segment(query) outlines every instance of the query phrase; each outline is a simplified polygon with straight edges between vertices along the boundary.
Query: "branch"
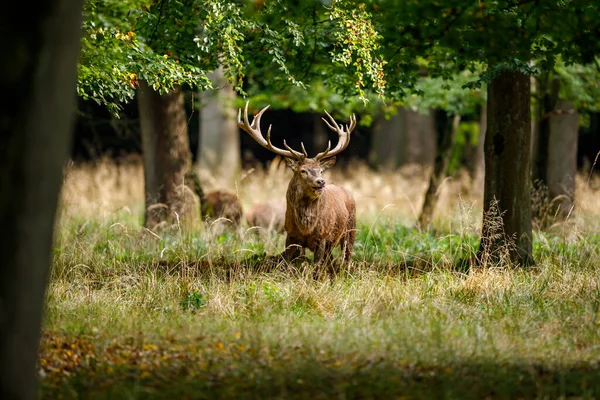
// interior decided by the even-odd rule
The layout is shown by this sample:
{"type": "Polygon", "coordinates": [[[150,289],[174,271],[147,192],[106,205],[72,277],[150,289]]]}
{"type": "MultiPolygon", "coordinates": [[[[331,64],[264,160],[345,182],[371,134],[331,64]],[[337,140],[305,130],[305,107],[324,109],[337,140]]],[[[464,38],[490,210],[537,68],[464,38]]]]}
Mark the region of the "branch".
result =
{"type": "Polygon", "coordinates": [[[538,1],[539,0],[518,0],[509,4],[503,8],[498,11],[507,11],[512,8],[519,7],[526,4],[533,2],[536,2],[537,5],[538,1]]]}
{"type": "Polygon", "coordinates": [[[314,63],[316,57],[317,41],[317,36],[316,27],[317,23],[316,18],[316,7],[313,7],[313,22],[314,32],[313,49],[310,61],[307,68],[302,76],[299,80],[301,83],[307,77],[314,63]]]}
{"type": "Polygon", "coordinates": [[[165,0],[161,0],[159,6],[159,13],[156,25],[155,25],[153,30],[148,40],[149,43],[153,43],[152,42],[159,26],[161,22],[163,14],[163,8],[165,0]]]}

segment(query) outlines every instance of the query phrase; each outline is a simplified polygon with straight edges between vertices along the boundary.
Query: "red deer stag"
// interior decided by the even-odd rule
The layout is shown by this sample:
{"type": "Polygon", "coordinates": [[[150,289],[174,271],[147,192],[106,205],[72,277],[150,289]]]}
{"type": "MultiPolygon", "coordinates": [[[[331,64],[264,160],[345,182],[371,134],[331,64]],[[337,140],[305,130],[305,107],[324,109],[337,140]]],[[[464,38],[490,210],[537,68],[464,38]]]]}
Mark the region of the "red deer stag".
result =
{"type": "Polygon", "coordinates": [[[238,113],[238,126],[245,131],[262,146],[276,154],[283,156],[288,166],[293,172],[293,176],[289,183],[286,195],[286,211],[284,228],[287,234],[284,258],[288,262],[300,255],[306,247],[314,253],[314,261],[317,265],[323,261],[330,263],[332,251],[337,245],[341,245],[343,261],[349,262],[352,255],[356,229],[356,210],[354,198],[346,188],[333,184],[327,184],[322,175],[324,170],[334,165],[336,156],[350,144],[350,134],[356,125],[356,117],[352,115],[349,126],[338,125],[332,117],[326,112],[330,122],[323,118],[328,127],[338,134],[339,140],[335,148],[331,149],[331,141],[325,151],[317,154],[314,158],[309,158],[302,143],[302,153],[291,149],[284,140],[283,144],[287,151],[273,146],[270,139],[271,125],[268,129],[266,139],[261,135],[260,120],[269,105],[262,109],[253,119],[251,124],[248,119],[248,103],[246,103],[242,122],[241,108],[238,113]]]}

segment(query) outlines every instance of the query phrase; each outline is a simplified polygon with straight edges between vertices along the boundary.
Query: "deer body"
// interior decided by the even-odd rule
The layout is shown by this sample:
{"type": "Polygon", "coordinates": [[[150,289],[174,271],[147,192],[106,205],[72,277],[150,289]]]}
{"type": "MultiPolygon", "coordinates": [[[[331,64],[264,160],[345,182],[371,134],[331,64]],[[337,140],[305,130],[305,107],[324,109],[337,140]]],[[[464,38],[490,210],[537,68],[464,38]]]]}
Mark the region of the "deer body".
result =
{"type": "Polygon", "coordinates": [[[323,261],[330,261],[332,250],[340,244],[343,254],[344,261],[349,261],[352,254],[355,235],[356,220],[355,215],[355,202],[350,192],[346,189],[337,185],[326,185],[318,198],[312,198],[301,191],[293,179],[289,184],[286,198],[288,206],[286,211],[285,228],[287,233],[285,258],[289,260],[297,256],[301,248],[307,248],[315,254],[315,263],[323,261]]]}
{"type": "Polygon", "coordinates": [[[286,200],[272,200],[266,202],[254,204],[246,213],[244,217],[248,225],[269,230],[270,229],[277,231],[283,231],[284,227],[286,210],[286,200]]]}
{"type": "Polygon", "coordinates": [[[347,262],[351,259],[355,237],[356,219],[356,209],[354,199],[348,190],[340,186],[326,183],[322,176],[324,170],[334,165],[335,156],[348,146],[350,139],[350,133],[356,125],[356,120],[353,115],[348,126],[338,125],[328,113],[329,122],[323,118],[328,127],[339,134],[339,141],[335,148],[331,150],[331,142],[324,152],[319,153],[313,158],[309,158],[302,143],[302,153],[293,150],[284,142],[285,150],[273,146],[270,139],[271,126],[269,127],[266,138],[262,134],[260,128],[260,118],[269,106],[262,109],[250,123],[248,119],[248,103],[246,103],[243,121],[239,110],[238,117],[238,126],[244,130],[262,146],[279,155],[283,156],[288,166],[294,174],[288,185],[286,196],[285,230],[287,234],[286,249],[283,254],[287,262],[303,253],[306,247],[313,252],[315,263],[332,262],[332,251],[338,244],[342,247],[343,261],[347,262]]]}

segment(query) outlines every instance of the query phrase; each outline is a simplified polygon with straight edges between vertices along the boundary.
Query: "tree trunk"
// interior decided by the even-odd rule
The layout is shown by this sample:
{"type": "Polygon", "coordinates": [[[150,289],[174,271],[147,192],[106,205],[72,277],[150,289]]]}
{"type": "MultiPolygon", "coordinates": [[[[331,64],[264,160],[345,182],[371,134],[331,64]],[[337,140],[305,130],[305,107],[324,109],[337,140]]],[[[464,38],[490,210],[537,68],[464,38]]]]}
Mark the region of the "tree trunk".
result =
{"type": "Polygon", "coordinates": [[[436,110],[434,114],[435,118],[437,135],[437,151],[434,162],[434,167],[430,176],[428,188],[426,192],[422,209],[418,220],[418,224],[421,229],[427,229],[432,221],[435,208],[437,201],[437,194],[441,184],[446,176],[446,172],[450,159],[461,117],[456,114],[453,119],[450,119],[445,111],[441,110],[436,110]]]}
{"type": "Polygon", "coordinates": [[[556,105],[556,114],[551,117],[549,123],[549,137],[547,161],[547,177],[549,197],[552,202],[551,210],[553,217],[559,220],[563,220],[571,213],[574,203],[575,181],[577,166],[577,148],[579,121],[579,116],[569,101],[559,100],[556,105]]]}
{"type": "Polygon", "coordinates": [[[472,183],[472,194],[479,196],[483,196],[484,187],[485,165],[485,160],[484,147],[487,125],[487,104],[483,104],[481,108],[479,127],[479,135],[477,145],[473,150],[474,152],[470,167],[470,172],[472,183]]]}
{"type": "Polygon", "coordinates": [[[392,170],[406,164],[430,165],[434,162],[435,154],[435,144],[436,138],[435,134],[434,119],[431,113],[421,114],[410,109],[399,108],[396,115],[392,115],[388,121],[381,114],[376,120],[373,129],[373,142],[369,157],[370,164],[384,170],[392,170]]]}
{"type": "Polygon", "coordinates": [[[530,153],[531,149],[530,88],[530,77],[518,72],[504,71],[488,85],[488,123],[485,144],[485,173],[484,206],[482,234],[479,254],[481,262],[486,263],[507,255],[513,263],[521,265],[533,264],[532,249],[531,187],[530,153]]]}
{"type": "Polygon", "coordinates": [[[560,86],[560,82],[558,78],[554,78],[551,82],[547,82],[549,78],[548,73],[544,73],[539,84],[539,95],[541,98],[538,104],[536,116],[537,124],[537,129],[534,129],[535,134],[533,140],[533,181],[536,186],[541,186],[545,188],[548,186],[547,172],[548,170],[548,149],[550,137],[550,123],[549,116],[554,109],[557,103],[560,86]]]}
{"type": "Polygon", "coordinates": [[[36,369],[46,284],[51,257],[52,237],[63,168],[70,145],[75,107],[76,69],[78,57],[82,8],[82,1],[54,0],[37,4],[33,7],[27,3],[12,3],[0,13],[0,44],[5,61],[0,68],[0,88],[5,101],[0,109],[0,224],[2,228],[0,251],[2,258],[0,269],[0,397],[4,399],[35,399],[37,395],[37,376],[36,369]]]}
{"type": "Polygon", "coordinates": [[[200,126],[200,133],[197,164],[200,169],[208,170],[211,174],[220,178],[231,185],[241,168],[241,152],[239,130],[237,123],[237,112],[235,105],[236,94],[233,88],[226,80],[221,66],[211,74],[214,90],[206,91],[201,93],[200,126]]]}
{"type": "Polygon", "coordinates": [[[436,154],[436,138],[435,119],[432,112],[424,114],[409,109],[405,109],[405,131],[401,148],[403,156],[400,161],[400,164],[416,164],[426,166],[434,164],[436,154]]]}
{"type": "Polygon", "coordinates": [[[402,151],[401,144],[402,137],[405,130],[405,112],[402,108],[398,108],[397,113],[386,119],[382,111],[373,124],[373,140],[369,156],[369,161],[371,165],[381,170],[395,170],[399,165],[402,151]]]}
{"type": "Polygon", "coordinates": [[[190,173],[192,162],[183,94],[179,88],[169,93],[162,95],[153,89],[144,81],[140,81],[138,93],[139,97],[138,103],[139,107],[144,165],[146,210],[144,225],[151,229],[164,222],[190,222],[199,215],[198,204],[192,191],[186,185],[186,177],[190,173]]]}

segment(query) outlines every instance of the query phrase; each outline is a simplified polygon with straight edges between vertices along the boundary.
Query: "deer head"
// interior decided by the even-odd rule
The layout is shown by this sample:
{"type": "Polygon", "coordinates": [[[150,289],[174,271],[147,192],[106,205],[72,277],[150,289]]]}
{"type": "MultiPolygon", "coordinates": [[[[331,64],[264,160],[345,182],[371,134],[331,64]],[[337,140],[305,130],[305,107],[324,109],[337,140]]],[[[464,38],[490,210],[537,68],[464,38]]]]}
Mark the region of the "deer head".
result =
{"type": "Polygon", "coordinates": [[[293,171],[294,175],[290,184],[297,184],[305,194],[312,198],[317,198],[325,188],[326,183],[322,175],[324,170],[334,165],[336,160],[335,156],[341,152],[350,144],[350,134],[356,125],[356,118],[353,113],[350,119],[350,124],[344,127],[342,123],[338,125],[331,115],[325,111],[329,119],[322,118],[329,128],[338,134],[339,139],[335,148],[331,149],[330,140],[325,151],[319,153],[313,158],[309,158],[302,142],[301,145],[302,153],[291,149],[284,139],[283,144],[286,150],[273,146],[270,139],[271,129],[270,124],[265,139],[260,129],[260,120],[263,114],[269,107],[268,105],[256,114],[251,124],[248,118],[248,101],[245,106],[244,113],[242,121],[241,108],[238,112],[238,126],[245,131],[257,142],[263,147],[283,157],[288,167],[293,171]]]}

